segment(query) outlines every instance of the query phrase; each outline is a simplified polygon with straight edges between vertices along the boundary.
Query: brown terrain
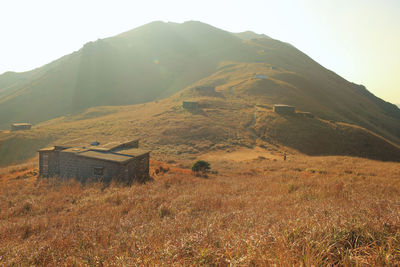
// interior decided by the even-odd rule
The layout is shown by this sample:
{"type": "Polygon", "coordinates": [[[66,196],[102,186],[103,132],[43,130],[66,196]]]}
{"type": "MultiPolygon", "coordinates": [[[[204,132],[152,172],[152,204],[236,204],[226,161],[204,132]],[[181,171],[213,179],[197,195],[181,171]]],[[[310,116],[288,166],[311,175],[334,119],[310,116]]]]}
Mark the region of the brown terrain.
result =
{"type": "Polygon", "coordinates": [[[376,265],[400,265],[400,109],[372,95],[365,87],[351,83],[321,66],[292,46],[265,36],[249,32],[232,34],[198,22],[180,24],[155,22],[114,37],[90,43],[80,50],[41,68],[22,74],[8,73],[0,77],[0,126],[3,130],[11,121],[30,122],[34,124],[30,131],[0,131],[0,258],[0,265],[10,266],[51,265],[137,266],[150,265],[304,265],[308,266],[343,265],[349,266],[376,265]],[[127,187],[119,184],[81,183],[72,180],[46,179],[38,177],[36,150],[51,145],[118,141],[140,138],[140,147],[151,150],[151,181],[127,187]],[[191,167],[196,160],[205,160],[211,164],[211,171],[205,175],[192,174],[191,167]],[[273,104],[296,105],[295,114],[282,115],[273,112],[273,104]],[[183,108],[183,102],[194,102],[195,108],[183,108]],[[157,60],[152,57],[156,50],[157,60]]]}
{"type": "Polygon", "coordinates": [[[3,133],[3,147],[17,158],[23,155],[35,156],[26,152],[41,144],[71,142],[79,143],[96,140],[103,142],[120,138],[141,137],[141,147],[152,149],[151,173],[153,180],[144,184],[135,184],[130,187],[114,184],[108,186],[95,183],[81,184],[77,182],[38,178],[35,158],[26,164],[3,168],[0,177],[0,243],[0,264],[12,265],[193,265],[400,265],[400,170],[398,162],[381,162],[399,160],[399,149],[397,145],[370,131],[355,125],[325,120],[318,117],[308,118],[299,113],[291,115],[281,115],[274,113],[269,105],[254,105],[245,97],[229,97],[223,88],[217,88],[217,96],[198,95],[190,88],[168,99],[133,106],[92,108],[81,114],[62,117],[36,125],[30,132],[3,133]],[[194,161],[202,159],[210,162],[212,169],[207,178],[193,175],[190,168],[194,161]],[[187,110],[182,108],[182,101],[187,99],[199,102],[201,109],[187,110]],[[19,151],[13,151],[14,147],[25,148],[19,151]]]}
{"type": "Polygon", "coordinates": [[[190,166],[193,160],[169,161],[170,163],[152,161],[152,170],[161,166],[168,172],[153,176],[154,181],[129,187],[115,185],[89,184],[83,185],[73,181],[64,182],[54,179],[37,179],[36,162],[2,169],[0,176],[0,265],[91,265],[95,266],[170,265],[312,265],[372,265],[376,266],[400,264],[400,169],[398,163],[387,163],[359,158],[331,156],[317,157],[290,155],[286,161],[276,155],[257,151],[252,154],[248,149],[230,153],[211,152],[199,157],[209,159],[213,171],[205,178],[191,175],[190,166]]]}
{"type": "Polygon", "coordinates": [[[49,144],[76,143],[87,143],[96,140],[107,142],[122,139],[141,138],[141,146],[153,151],[152,156],[169,157],[176,159],[190,158],[194,154],[200,154],[212,151],[239,150],[245,148],[265,151],[267,153],[274,151],[281,155],[285,153],[294,154],[299,153],[309,155],[338,155],[353,156],[390,161],[400,161],[400,149],[394,138],[390,140],[362,127],[353,124],[320,118],[316,112],[312,119],[301,113],[312,109],[298,109],[297,114],[285,115],[276,114],[272,109],[273,103],[281,101],[272,94],[254,95],[254,91],[265,87],[257,85],[269,81],[252,78],[251,69],[248,74],[249,78],[240,84],[233,85],[235,81],[226,80],[224,84],[216,87],[215,92],[204,92],[196,90],[197,86],[214,82],[212,77],[201,81],[166,99],[147,103],[129,106],[91,108],[79,114],[64,116],[38,124],[30,131],[10,132],[5,131],[0,134],[0,164],[9,164],[34,157],[37,149],[49,144]],[[183,101],[193,101],[198,102],[199,108],[194,110],[182,108],[183,101]]]}

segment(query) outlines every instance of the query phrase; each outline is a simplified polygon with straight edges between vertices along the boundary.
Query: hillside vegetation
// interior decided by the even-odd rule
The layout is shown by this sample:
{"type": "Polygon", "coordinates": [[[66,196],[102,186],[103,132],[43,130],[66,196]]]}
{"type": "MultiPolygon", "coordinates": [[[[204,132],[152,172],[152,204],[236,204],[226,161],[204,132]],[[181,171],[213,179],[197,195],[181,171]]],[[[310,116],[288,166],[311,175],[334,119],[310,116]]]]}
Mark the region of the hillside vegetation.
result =
{"type": "MultiPolygon", "coordinates": [[[[210,174],[208,179],[192,176],[189,169],[191,162],[183,160],[171,165],[162,164],[171,171],[155,177],[153,182],[125,187],[114,185],[89,184],[83,185],[72,181],[64,183],[56,180],[37,179],[37,170],[29,165],[11,167],[0,170],[0,265],[11,266],[88,265],[92,266],[177,265],[241,265],[328,266],[333,265],[356,266],[400,265],[400,180],[399,163],[385,163],[356,158],[342,157],[317,157],[289,156],[286,161],[260,157],[240,162],[220,159],[211,161],[211,168],[219,174],[210,174]]],[[[152,162],[151,169],[162,163],[152,162]]]]}
{"type": "Polygon", "coordinates": [[[235,266],[368,266],[400,265],[400,108],[374,96],[365,87],[351,83],[321,66],[293,46],[253,32],[230,33],[202,23],[190,21],[182,24],[154,22],[116,36],[88,43],[82,49],[35,70],[23,73],[8,72],[0,76],[0,129],[5,129],[15,120],[35,123],[30,131],[0,130],[0,266],[196,266],[200,265],[235,266]],[[140,148],[151,150],[150,172],[152,179],[148,183],[125,186],[118,184],[83,183],[52,177],[48,179],[38,177],[36,150],[49,145],[82,145],[98,141],[102,143],[140,138],[140,148]],[[203,175],[191,173],[191,166],[200,159],[211,165],[211,171],[203,175]],[[296,106],[296,113],[284,115],[273,112],[273,105],[278,103],[296,106]],[[194,102],[185,107],[182,102],[194,102]]]}
{"type": "Polygon", "coordinates": [[[12,121],[27,121],[35,123],[70,113],[81,111],[89,107],[107,105],[125,105],[145,102],[171,95],[189,84],[214,72],[218,63],[222,60],[253,60],[257,57],[255,52],[244,44],[242,40],[232,34],[198,22],[190,22],[182,24],[154,22],[117,36],[88,43],[81,49],[31,73],[14,74],[8,73],[0,76],[0,102],[0,128],[7,128],[12,121]]]}
{"type": "Polygon", "coordinates": [[[252,94],[248,95],[248,91],[257,88],[250,83],[269,82],[265,80],[250,79],[239,85],[231,86],[231,81],[218,86],[215,93],[206,94],[190,87],[167,99],[148,103],[129,106],[91,108],[79,114],[61,117],[38,124],[31,131],[21,132],[0,132],[0,166],[15,163],[34,157],[37,149],[44,145],[77,144],[91,143],[95,140],[102,142],[140,138],[141,147],[152,150],[152,158],[161,159],[168,157],[177,160],[187,159],[214,151],[234,151],[244,149],[260,149],[266,153],[273,152],[278,154],[337,155],[354,156],[389,161],[400,161],[400,146],[364,128],[346,123],[325,120],[317,116],[310,118],[303,115],[302,111],[292,115],[280,115],[272,111],[272,106],[258,103],[269,103],[261,97],[257,98],[252,94]],[[197,101],[200,108],[193,110],[187,110],[182,107],[182,101],[197,101]]]}
{"type": "Polygon", "coordinates": [[[8,128],[11,122],[22,121],[37,123],[62,116],[72,116],[83,112],[89,107],[109,105],[127,105],[152,101],[170,96],[186,88],[190,88],[196,85],[209,85],[218,86],[223,96],[245,99],[249,105],[269,105],[280,103],[295,105],[301,110],[312,112],[319,117],[326,120],[355,124],[372,131],[400,145],[400,109],[374,96],[362,86],[353,84],[324,68],[291,45],[272,39],[267,36],[248,32],[233,34],[199,22],[190,21],[181,24],[173,23],[153,22],[116,36],[88,43],[80,50],[38,69],[25,73],[6,73],[0,76],[0,128],[8,128]],[[267,79],[254,79],[256,73],[266,75],[267,79]]]}

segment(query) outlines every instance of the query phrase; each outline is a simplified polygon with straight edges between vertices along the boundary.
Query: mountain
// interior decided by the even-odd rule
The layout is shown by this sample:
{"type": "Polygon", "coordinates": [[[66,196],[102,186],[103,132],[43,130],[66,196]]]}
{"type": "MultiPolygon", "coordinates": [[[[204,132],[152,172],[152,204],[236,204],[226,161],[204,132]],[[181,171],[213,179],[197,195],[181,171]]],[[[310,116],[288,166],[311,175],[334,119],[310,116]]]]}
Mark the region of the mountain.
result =
{"type": "MultiPolygon", "coordinates": [[[[201,89],[200,84],[206,85],[205,81],[212,81],[212,76],[203,81],[188,87],[172,96],[162,100],[128,106],[104,107],[95,107],[78,114],[64,116],[38,124],[31,131],[6,133],[0,133],[0,165],[6,165],[34,157],[39,148],[50,145],[68,145],[88,144],[96,140],[101,143],[140,138],[140,147],[151,150],[153,159],[164,161],[173,160],[177,162],[199,158],[207,158],[222,152],[237,158],[243,157],[241,151],[248,150],[245,155],[260,150],[266,158],[281,158],[283,154],[330,155],[339,155],[352,156],[389,161],[400,161],[400,147],[375,133],[359,126],[346,123],[327,120],[301,112],[290,115],[280,115],[274,112],[271,105],[259,104],[249,96],[248,90],[254,87],[245,83],[232,87],[233,82],[216,87],[216,92],[201,89]],[[182,108],[183,101],[197,102],[197,109],[182,108]]],[[[220,71],[225,70],[227,66],[221,66],[220,71]]]]}
{"type": "Polygon", "coordinates": [[[259,39],[262,38],[271,39],[270,37],[264,34],[258,34],[251,31],[244,31],[246,32],[237,33],[233,33],[233,35],[238,37],[243,40],[259,39]]]}
{"type": "MultiPolygon", "coordinates": [[[[400,109],[394,105],[377,98],[363,86],[349,82],[318,64],[309,57],[289,44],[250,32],[234,34],[200,22],[191,21],[180,24],[176,23],[153,22],[116,36],[87,43],[82,49],[35,70],[23,73],[6,73],[0,76],[0,128],[8,128],[10,123],[26,121],[36,124],[57,117],[79,115],[90,107],[128,105],[158,100],[180,92],[184,98],[175,101],[180,102],[184,99],[197,98],[189,93],[195,86],[215,86],[222,97],[217,101],[223,106],[237,99],[241,101],[240,105],[247,105],[249,109],[258,105],[271,107],[275,103],[282,103],[296,106],[300,110],[311,112],[320,119],[333,123],[357,125],[382,136],[394,143],[400,144],[400,109]]],[[[246,109],[240,106],[241,112],[246,109]]],[[[236,121],[238,125],[244,122],[236,121]]]]}
{"type": "Polygon", "coordinates": [[[182,89],[186,86],[214,72],[219,62],[224,60],[253,61],[257,58],[257,53],[232,34],[199,22],[189,22],[181,24],[173,23],[153,22],[114,37],[87,43],[78,51],[66,56],[32,72],[18,74],[14,73],[6,73],[0,76],[0,128],[8,128],[10,123],[17,121],[27,121],[35,123],[66,114],[81,111],[88,107],[106,105],[125,105],[146,102],[168,96],[182,89]]]}

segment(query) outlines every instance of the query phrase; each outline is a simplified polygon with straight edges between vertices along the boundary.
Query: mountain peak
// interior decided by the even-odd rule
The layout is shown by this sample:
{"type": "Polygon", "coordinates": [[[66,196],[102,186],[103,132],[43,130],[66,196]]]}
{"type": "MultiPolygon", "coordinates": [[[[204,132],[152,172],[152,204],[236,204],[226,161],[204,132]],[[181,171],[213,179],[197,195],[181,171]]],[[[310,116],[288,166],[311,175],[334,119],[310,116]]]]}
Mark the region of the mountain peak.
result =
{"type": "Polygon", "coordinates": [[[258,34],[254,32],[250,31],[244,31],[246,32],[234,33],[233,34],[243,40],[259,39],[262,38],[268,39],[272,39],[272,38],[264,34],[258,34]]]}

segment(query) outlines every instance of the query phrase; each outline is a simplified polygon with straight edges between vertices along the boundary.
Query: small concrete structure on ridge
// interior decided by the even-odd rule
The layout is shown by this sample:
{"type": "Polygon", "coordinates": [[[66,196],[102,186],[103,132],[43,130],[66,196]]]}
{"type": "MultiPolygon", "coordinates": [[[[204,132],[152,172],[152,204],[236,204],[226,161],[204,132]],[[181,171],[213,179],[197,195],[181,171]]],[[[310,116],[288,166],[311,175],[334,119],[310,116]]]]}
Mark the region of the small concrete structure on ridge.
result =
{"type": "Polygon", "coordinates": [[[281,104],[275,104],[273,107],[273,111],[276,113],[286,115],[294,114],[296,109],[294,108],[296,107],[292,106],[281,104]]]}
{"type": "Polygon", "coordinates": [[[32,124],[26,123],[15,123],[11,124],[11,131],[28,130],[30,130],[32,126],[32,124]]]}
{"type": "Polygon", "coordinates": [[[188,101],[184,101],[182,102],[182,106],[184,109],[191,110],[196,110],[200,107],[199,106],[198,102],[188,101]]]}

